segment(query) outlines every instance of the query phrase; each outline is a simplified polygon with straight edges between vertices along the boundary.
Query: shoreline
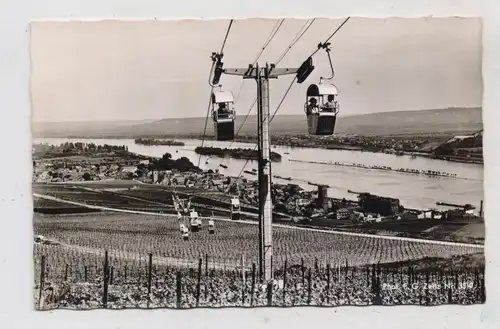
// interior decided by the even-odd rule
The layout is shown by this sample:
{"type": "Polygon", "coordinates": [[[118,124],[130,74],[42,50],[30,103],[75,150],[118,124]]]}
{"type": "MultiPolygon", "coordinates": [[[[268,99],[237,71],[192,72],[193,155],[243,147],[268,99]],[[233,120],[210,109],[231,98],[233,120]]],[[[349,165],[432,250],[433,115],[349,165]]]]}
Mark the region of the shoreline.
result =
{"type": "Polygon", "coordinates": [[[151,138],[135,138],[134,141],[135,144],[147,146],[185,146],[185,143],[175,140],[171,139],[167,140],[165,139],[151,138]]]}
{"type": "Polygon", "coordinates": [[[329,165],[334,166],[349,167],[368,170],[389,171],[403,174],[422,175],[429,177],[439,177],[446,178],[463,179],[465,178],[459,177],[455,174],[442,172],[430,171],[412,169],[398,168],[394,168],[386,166],[366,166],[358,164],[352,163],[333,162],[317,161],[311,161],[301,160],[289,159],[289,161],[294,162],[317,164],[329,165]]]}

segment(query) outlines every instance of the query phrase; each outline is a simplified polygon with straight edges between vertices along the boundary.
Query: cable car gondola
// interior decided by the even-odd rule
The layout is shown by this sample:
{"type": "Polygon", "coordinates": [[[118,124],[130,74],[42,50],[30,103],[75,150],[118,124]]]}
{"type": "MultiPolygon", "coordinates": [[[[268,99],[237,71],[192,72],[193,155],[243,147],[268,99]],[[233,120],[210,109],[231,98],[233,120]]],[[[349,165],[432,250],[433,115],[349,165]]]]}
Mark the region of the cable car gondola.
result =
{"type": "Polygon", "coordinates": [[[209,234],[214,234],[215,232],[215,227],[214,220],[210,219],[208,222],[208,228],[209,234]]]}
{"type": "Polygon", "coordinates": [[[227,91],[214,91],[212,94],[212,116],[214,124],[214,128],[215,136],[217,141],[230,141],[234,140],[234,128],[235,112],[233,108],[234,104],[234,100],[232,92],[227,91]]]}
{"type": "Polygon", "coordinates": [[[197,212],[193,209],[191,209],[190,214],[190,223],[191,231],[194,232],[201,230],[202,226],[201,220],[199,217],[197,212]]]}
{"type": "MultiPolygon", "coordinates": [[[[306,94],[306,101],[304,105],[304,110],[306,114],[309,134],[314,135],[334,135],[336,120],[339,109],[338,100],[338,90],[335,85],[323,83],[323,80],[330,80],[334,78],[334,70],[330,54],[330,42],[318,44],[318,49],[324,49],[327,54],[331,71],[331,76],[326,78],[321,77],[319,84],[311,84],[308,88],[306,94]]],[[[305,61],[302,66],[302,71],[309,72],[313,69],[312,61],[309,57],[308,61],[305,61]]],[[[304,80],[303,76],[300,81],[304,80]]]]}
{"type": "Polygon", "coordinates": [[[304,108],[307,117],[308,131],[310,135],[331,135],[334,133],[335,129],[336,120],[338,112],[338,104],[337,100],[338,94],[338,90],[336,86],[329,84],[324,84],[320,82],[319,84],[312,84],[308,87],[306,101],[304,108]]]}
{"type": "Polygon", "coordinates": [[[173,195],[172,196],[172,200],[175,210],[179,213],[180,208],[179,205],[178,199],[173,195]]]}
{"type": "Polygon", "coordinates": [[[233,196],[231,199],[231,219],[234,220],[239,220],[241,215],[240,212],[240,201],[238,196],[233,196]]]}
{"type": "Polygon", "coordinates": [[[185,229],[182,233],[182,237],[184,241],[190,240],[189,239],[189,232],[187,228],[185,228],[185,229]]]}

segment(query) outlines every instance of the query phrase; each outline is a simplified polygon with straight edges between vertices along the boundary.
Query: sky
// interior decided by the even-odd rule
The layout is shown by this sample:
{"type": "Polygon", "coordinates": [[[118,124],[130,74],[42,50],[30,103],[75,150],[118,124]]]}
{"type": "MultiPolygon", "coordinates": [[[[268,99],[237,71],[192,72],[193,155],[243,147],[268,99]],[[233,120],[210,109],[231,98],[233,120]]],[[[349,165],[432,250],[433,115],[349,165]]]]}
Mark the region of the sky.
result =
{"type": "MultiPolygon", "coordinates": [[[[116,21],[99,21],[86,21],[32,22],[31,27],[31,96],[34,122],[153,120],[167,118],[202,117],[206,115],[210,92],[208,81],[211,65],[210,54],[220,50],[230,20],[174,20],[116,21]]],[[[383,19],[351,18],[331,40],[331,55],[336,77],[330,81],[339,88],[340,116],[379,112],[457,107],[480,107],[482,102],[481,50],[481,20],[474,18],[397,18],[383,19]]],[[[279,19],[246,19],[233,22],[224,50],[224,68],[248,67],[256,58],[279,19]]],[[[279,67],[298,67],[345,19],[318,19],[279,63],[279,67]]],[[[321,50],[313,56],[315,70],[303,84],[294,84],[277,114],[302,114],[307,85],[319,82],[319,77],[331,75],[326,51],[321,50]]],[[[259,59],[259,64],[274,63],[287,48],[307,21],[303,19],[286,19],[259,59]]],[[[256,96],[256,81],[222,75],[223,90],[232,91],[236,98],[235,107],[238,115],[246,115],[256,96]]],[[[270,81],[270,100],[271,112],[275,109],[293,79],[292,74],[270,81]]]]}

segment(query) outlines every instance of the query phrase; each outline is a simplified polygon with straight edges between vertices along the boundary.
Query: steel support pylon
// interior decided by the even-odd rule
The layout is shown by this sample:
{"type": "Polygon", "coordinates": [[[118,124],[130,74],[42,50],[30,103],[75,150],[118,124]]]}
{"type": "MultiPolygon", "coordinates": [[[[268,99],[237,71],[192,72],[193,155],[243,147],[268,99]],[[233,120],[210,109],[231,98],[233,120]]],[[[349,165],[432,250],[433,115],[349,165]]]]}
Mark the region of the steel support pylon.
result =
{"type": "Polygon", "coordinates": [[[237,68],[225,69],[224,73],[230,75],[237,75],[247,79],[251,78],[256,80],[257,84],[258,130],[258,149],[259,159],[258,163],[259,199],[259,269],[261,281],[267,282],[273,279],[272,213],[271,181],[270,134],[269,124],[271,120],[270,113],[269,79],[276,79],[278,76],[296,74],[299,69],[293,68],[277,68],[266,63],[266,66],[261,68],[257,65],[251,65],[247,68],[237,68]]]}
{"type": "Polygon", "coordinates": [[[273,253],[272,240],[272,212],[271,183],[270,135],[269,132],[270,112],[269,89],[269,66],[268,65],[257,73],[258,97],[258,128],[259,142],[258,146],[259,152],[259,208],[260,258],[261,279],[266,282],[273,279],[272,262],[273,253]]]}

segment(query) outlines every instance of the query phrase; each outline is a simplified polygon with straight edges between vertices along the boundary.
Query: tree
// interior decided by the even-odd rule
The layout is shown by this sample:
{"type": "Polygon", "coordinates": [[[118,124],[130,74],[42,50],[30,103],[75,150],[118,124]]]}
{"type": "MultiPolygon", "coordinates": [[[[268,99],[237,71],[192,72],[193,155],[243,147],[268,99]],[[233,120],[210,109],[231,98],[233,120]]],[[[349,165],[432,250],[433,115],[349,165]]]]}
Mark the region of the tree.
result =
{"type": "Polygon", "coordinates": [[[238,193],[237,184],[231,184],[231,185],[229,189],[229,193],[232,194],[236,194],[238,193]]]}
{"type": "Polygon", "coordinates": [[[452,146],[448,143],[446,143],[439,146],[439,147],[435,149],[434,154],[434,155],[438,156],[442,155],[441,156],[453,155],[454,154],[454,150],[452,146]]]}
{"type": "Polygon", "coordinates": [[[160,170],[169,170],[176,169],[182,172],[189,171],[194,171],[198,172],[203,171],[197,167],[186,157],[182,157],[178,159],[173,160],[170,153],[165,153],[161,159],[155,160],[147,167],[154,168],[160,170]]]}
{"type": "Polygon", "coordinates": [[[91,179],[91,177],[89,173],[87,172],[85,172],[82,177],[85,181],[90,181],[91,179]]]}

